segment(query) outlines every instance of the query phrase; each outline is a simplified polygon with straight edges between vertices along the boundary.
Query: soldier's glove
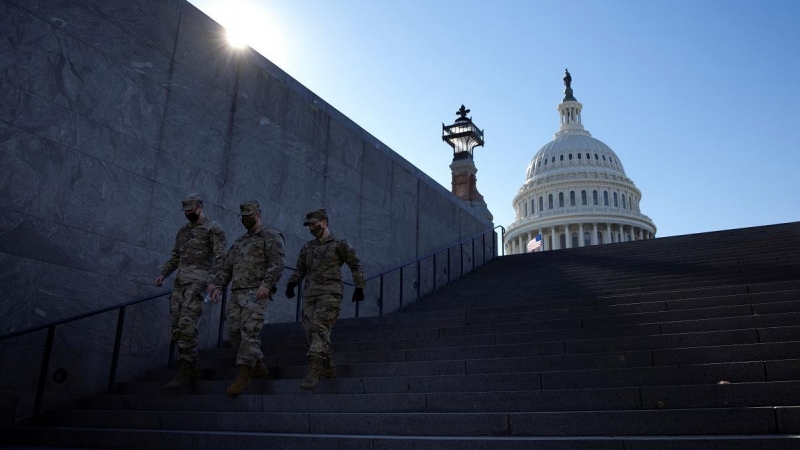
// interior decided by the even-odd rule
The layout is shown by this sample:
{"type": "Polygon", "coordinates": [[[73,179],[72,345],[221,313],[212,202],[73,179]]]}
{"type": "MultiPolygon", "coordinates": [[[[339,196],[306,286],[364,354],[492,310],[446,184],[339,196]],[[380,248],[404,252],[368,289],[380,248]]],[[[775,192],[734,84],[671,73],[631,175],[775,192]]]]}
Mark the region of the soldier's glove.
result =
{"type": "Polygon", "coordinates": [[[352,302],[359,302],[363,300],[364,300],[364,289],[362,288],[356,288],[353,293],[352,300],[352,302]]]}
{"type": "Polygon", "coordinates": [[[285,294],[287,298],[292,298],[296,295],[295,294],[294,290],[297,285],[296,283],[288,283],[286,289],[285,294]]]}

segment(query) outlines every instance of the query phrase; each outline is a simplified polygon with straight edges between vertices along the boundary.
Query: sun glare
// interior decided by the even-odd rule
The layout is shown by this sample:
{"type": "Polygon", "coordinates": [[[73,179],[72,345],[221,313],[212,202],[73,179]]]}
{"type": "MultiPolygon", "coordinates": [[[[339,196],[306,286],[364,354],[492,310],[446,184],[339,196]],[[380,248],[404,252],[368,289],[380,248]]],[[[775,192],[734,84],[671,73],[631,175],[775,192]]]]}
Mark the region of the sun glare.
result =
{"type": "Polygon", "coordinates": [[[279,22],[271,13],[264,9],[264,4],[250,0],[228,0],[212,3],[211,14],[226,30],[226,39],[231,47],[238,48],[249,46],[269,59],[276,64],[283,62],[283,36],[277,24],[279,22]]]}

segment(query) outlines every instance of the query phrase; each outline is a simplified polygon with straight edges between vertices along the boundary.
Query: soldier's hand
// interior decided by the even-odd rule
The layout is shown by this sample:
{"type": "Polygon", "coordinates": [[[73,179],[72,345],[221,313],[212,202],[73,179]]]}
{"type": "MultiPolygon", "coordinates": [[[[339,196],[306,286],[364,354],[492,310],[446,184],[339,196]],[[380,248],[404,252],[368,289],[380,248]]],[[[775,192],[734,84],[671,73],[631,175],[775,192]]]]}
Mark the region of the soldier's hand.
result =
{"type": "Polygon", "coordinates": [[[155,285],[158,287],[162,287],[163,285],[164,276],[162,275],[160,275],[155,281],[155,285]]]}
{"type": "Polygon", "coordinates": [[[356,288],[353,293],[352,300],[352,302],[359,302],[363,300],[364,300],[364,289],[362,288],[356,288]]]}
{"type": "Polygon", "coordinates": [[[295,294],[294,290],[297,285],[296,283],[288,283],[286,289],[285,294],[287,298],[292,298],[296,295],[295,294]]]}
{"type": "Polygon", "coordinates": [[[217,288],[216,287],[211,295],[211,298],[212,304],[216,304],[218,302],[221,297],[222,293],[221,289],[217,288]]]}
{"type": "Polygon", "coordinates": [[[256,298],[260,300],[266,298],[270,295],[270,289],[261,284],[256,294],[256,298]]]}

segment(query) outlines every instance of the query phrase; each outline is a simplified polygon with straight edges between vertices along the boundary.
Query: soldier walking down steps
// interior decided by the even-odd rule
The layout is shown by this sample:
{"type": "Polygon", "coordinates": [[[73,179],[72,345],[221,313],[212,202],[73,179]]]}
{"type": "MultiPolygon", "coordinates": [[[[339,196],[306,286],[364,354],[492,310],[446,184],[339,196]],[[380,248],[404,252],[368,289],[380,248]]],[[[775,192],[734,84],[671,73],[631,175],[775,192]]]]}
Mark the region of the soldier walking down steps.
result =
{"type": "Polygon", "coordinates": [[[208,285],[207,289],[212,295],[212,301],[217,302],[224,286],[231,282],[232,297],[226,311],[226,323],[231,344],[237,352],[236,361],[238,372],[237,379],[226,389],[226,393],[235,397],[250,386],[250,377],[267,377],[269,373],[263,361],[260,336],[268,303],[284,270],[284,241],[280,233],[263,225],[260,207],[257,201],[248,201],[240,205],[241,222],[248,231],[237,239],[230,248],[223,264],[216,274],[215,280],[208,285]]]}
{"type": "Polygon", "coordinates": [[[171,257],[162,267],[160,276],[155,280],[155,285],[161,287],[165,278],[178,269],[170,300],[172,342],[178,346],[178,372],[172,380],[165,385],[165,389],[178,390],[186,383],[196,381],[199,377],[197,365],[197,320],[202,313],[203,303],[203,293],[213,270],[219,267],[224,259],[226,244],[226,237],[222,228],[217,222],[205,216],[203,212],[203,202],[198,194],[190,194],[182,203],[182,211],[189,222],[181,227],[177,233],[171,257]]]}
{"type": "Polygon", "coordinates": [[[290,277],[286,291],[287,298],[294,298],[296,286],[305,278],[302,322],[309,348],[307,354],[310,364],[309,372],[300,386],[301,389],[313,390],[317,385],[319,378],[335,378],[335,369],[330,342],[331,329],[339,317],[341,301],[343,294],[343,283],[340,266],[347,264],[351,271],[355,286],[352,301],[357,302],[364,300],[365,280],[358,256],[355,251],[345,240],[337,238],[328,230],[328,217],[325,209],[319,209],[306,214],[304,224],[315,238],[303,246],[298,257],[295,273],[290,277]]]}

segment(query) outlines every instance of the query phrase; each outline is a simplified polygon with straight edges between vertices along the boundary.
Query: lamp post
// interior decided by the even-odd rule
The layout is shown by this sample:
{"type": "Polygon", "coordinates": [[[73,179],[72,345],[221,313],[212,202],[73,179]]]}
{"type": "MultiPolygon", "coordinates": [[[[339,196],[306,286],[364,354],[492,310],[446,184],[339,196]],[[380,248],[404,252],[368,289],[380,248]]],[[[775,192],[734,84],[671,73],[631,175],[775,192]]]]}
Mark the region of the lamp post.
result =
{"type": "Polygon", "coordinates": [[[484,132],[473,123],[471,118],[466,116],[471,111],[462,105],[456,113],[459,116],[452,125],[442,125],[442,140],[448,143],[453,148],[453,161],[450,166],[452,175],[452,193],[479,211],[481,215],[490,221],[494,218],[489,211],[482,195],[478,192],[476,175],[477,171],[473,158],[473,150],[484,145],[484,132]]]}

